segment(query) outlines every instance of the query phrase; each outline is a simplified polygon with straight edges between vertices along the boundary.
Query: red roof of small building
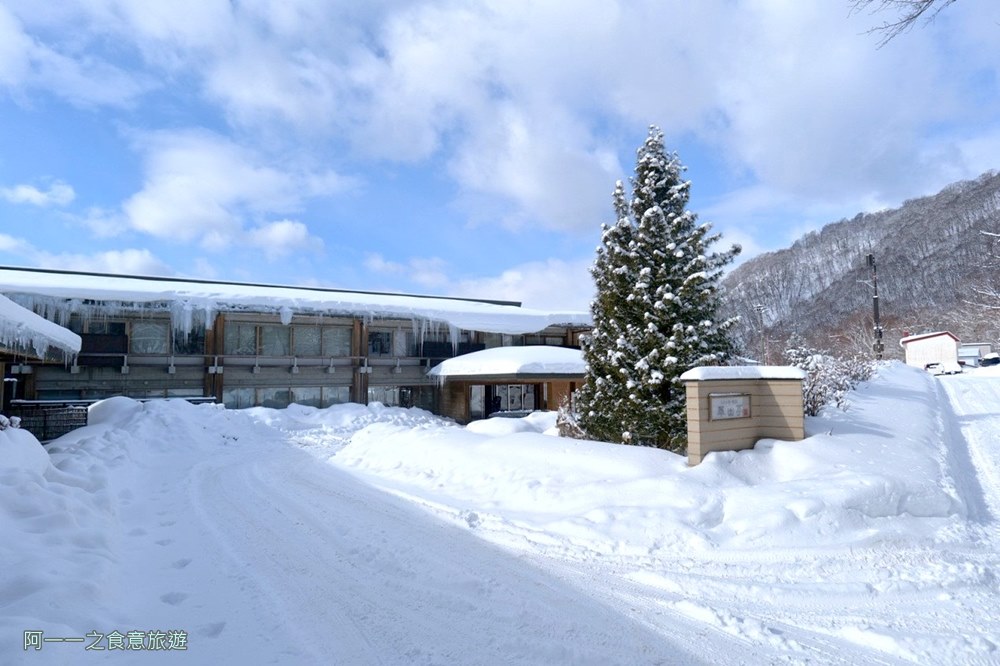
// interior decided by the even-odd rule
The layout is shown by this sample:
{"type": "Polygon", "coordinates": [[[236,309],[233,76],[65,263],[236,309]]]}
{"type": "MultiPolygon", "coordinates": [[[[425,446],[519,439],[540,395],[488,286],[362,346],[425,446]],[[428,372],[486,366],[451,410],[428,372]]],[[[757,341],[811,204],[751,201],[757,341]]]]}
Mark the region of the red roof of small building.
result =
{"type": "Polygon", "coordinates": [[[942,336],[948,336],[952,338],[957,342],[960,342],[959,338],[950,332],[946,331],[942,331],[940,332],[929,333],[909,336],[900,339],[899,344],[905,347],[906,344],[916,341],[924,339],[942,336]]]}

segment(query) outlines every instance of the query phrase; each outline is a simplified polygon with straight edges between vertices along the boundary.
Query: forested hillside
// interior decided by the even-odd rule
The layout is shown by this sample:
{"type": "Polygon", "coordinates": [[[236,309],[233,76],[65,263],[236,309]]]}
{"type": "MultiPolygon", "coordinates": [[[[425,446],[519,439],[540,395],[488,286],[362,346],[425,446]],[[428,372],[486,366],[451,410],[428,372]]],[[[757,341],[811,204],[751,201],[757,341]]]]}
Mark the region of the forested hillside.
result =
{"type": "Polygon", "coordinates": [[[725,280],[727,310],[743,317],[736,335],[746,355],[756,359],[762,355],[761,330],[763,326],[768,362],[779,363],[783,342],[796,332],[817,348],[848,352],[870,353],[872,338],[872,272],[865,259],[871,253],[875,259],[887,358],[902,356],[897,340],[905,334],[949,329],[965,341],[997,342],[1000,335],[1000,308],[1000,300],[984,292],[996,291],[1000,278],[1000,252],[995,234],[1000,232],[1000,173],[989,172],[974,180],[951,184],[936,195],[907,201],[901,207],[835,222],[796,241],[790,248],[761,255],[733,270],[725,280]]]}

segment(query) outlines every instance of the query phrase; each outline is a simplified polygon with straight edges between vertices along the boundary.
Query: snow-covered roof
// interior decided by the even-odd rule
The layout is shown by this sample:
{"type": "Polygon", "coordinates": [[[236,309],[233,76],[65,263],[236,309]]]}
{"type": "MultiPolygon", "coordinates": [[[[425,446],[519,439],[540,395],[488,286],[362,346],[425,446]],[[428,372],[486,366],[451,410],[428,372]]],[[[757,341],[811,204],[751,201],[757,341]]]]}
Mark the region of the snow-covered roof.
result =
{"type": "Polygon", "coordinates": [[[913,335],[901,338],[899,342],[900,346],[919,340],[924,339],[943,336],[948,336],[952,338],[957,342],[960,341],[958,337],[948,331],[942,331],[938,332],[928,333],[923,334],[913,335]]]}
{"type": "Polygon", "coordinates": [[[0,347],[12,351],[32,350],[38,358],[44,357],[51,347],[69,354],[77,354],[81,347],[81,338],[73,332],[45,319],[8,299],[0,294],[0,347]]]}
{"type": "Polygon", "coordinates": [[[730,380],[765,379],[789,379],[800,380],[806,378],[806,373],[802,369],[790,366],[712,366],[710,367],[698,367],[687,371],[680,376],[681,381],[730,380]]]}
{"type": "Polygon", "coordinates": [[[521,346],[519,347],[500,347],[483,350],[448,359],[431,369],[427,374],[444,379],[467,379],[479,377],[553,376],[581,377],[585,374],[586,366],[581,350],[550,346],[521,346]]]}
{"type": "Polygon", "coordinates": [[[122,310],[139,305],[155,304],[171,311],[176,328],[188,328],[192,312],[202,312],[210,323],[217,311],[246,310],[279,314],[285,323],[289,323],[293,314],[314,314],[385,318],[397,317],[444,323],[462,329],[496,333],[517,334],[538,332],[552,325],[591,326],[591,317],[587,312],[553,312],[522,308],[519,303],[428,296],[363,292],[332,289],[113,275],[0,267],[0,291],[28,307],[58,315],[80,310],[85,299],[109,305],[120,304],[122,310]]]}

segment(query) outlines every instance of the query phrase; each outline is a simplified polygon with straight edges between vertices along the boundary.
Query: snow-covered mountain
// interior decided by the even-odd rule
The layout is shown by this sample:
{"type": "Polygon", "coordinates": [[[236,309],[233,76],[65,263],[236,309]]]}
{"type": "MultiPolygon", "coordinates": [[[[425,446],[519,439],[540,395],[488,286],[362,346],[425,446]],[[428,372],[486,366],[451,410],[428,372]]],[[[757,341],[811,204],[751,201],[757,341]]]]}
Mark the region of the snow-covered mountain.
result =
{"type": "Polygon", "coordinates": [[[900,353],[896,341],[906,332],[917,333],[947,328],[966,341],[996,341],[1000,333],[1000,321],[982,305],[1000,302],[980,293],[984,289],[995,288],[1000,270],[996,239],[984,233],[1000,233],[1000,173],[989,172],[974,180],[955,183],[932,196],[906,201],[900,208],[858,215],[828,225],[799,239],[789,248],[760,255],[732,271],[725,280],[728,309],[742,316],[740,339],[750,350],[760,349],[761,309],[768,340],[781,340],[796,331],[820,347],[860,352],[870,350],[872,321],[872,273],[865,258],[874,254],[887,355],[900,353]]]}

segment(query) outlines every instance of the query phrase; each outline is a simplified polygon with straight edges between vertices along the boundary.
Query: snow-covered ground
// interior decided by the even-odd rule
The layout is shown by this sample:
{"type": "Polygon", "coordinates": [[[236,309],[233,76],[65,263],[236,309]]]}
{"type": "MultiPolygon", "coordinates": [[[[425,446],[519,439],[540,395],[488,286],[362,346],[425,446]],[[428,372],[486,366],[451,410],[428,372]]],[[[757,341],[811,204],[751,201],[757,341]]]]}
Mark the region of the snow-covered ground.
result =
{"type": "Polygon", "coordinates": [[[86,647],[157,644],[185,663],[667,664],[814,663],[1000,664],[1000,371],[937,378],[897,364],[889,367],[852,396],[848,412],[830,410],[806,422],[810,437],[799,443],[762,442],[752,451],[713,455],[692,469],[682,457],[660,451],[552,437],[553,415],[482,421],[463,428],[419,410],[357,406],[232,411],[180,402],[113,399],[93,407],[90,425],[49,445],[47,453],[24,431],[0,431],[0,663],[156,662],[146,649],[103,655],[86,647]],[[24,651],[25,630],[40,643],[24,651]],[[85,638],[84,643],[45,641],[52,638],[85,638]]]}

